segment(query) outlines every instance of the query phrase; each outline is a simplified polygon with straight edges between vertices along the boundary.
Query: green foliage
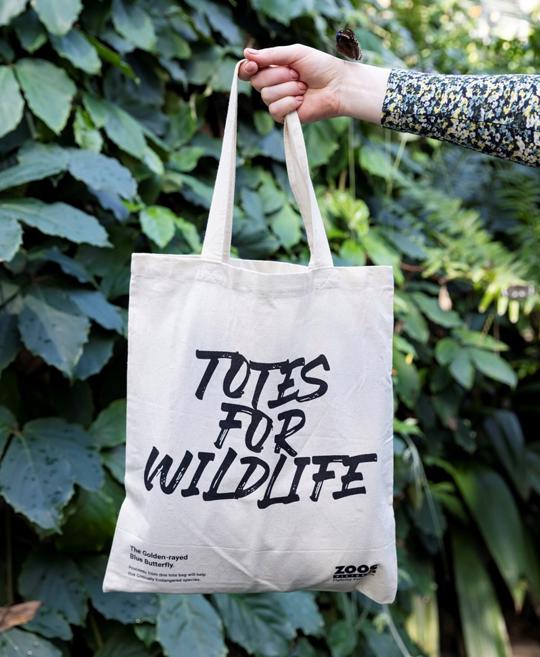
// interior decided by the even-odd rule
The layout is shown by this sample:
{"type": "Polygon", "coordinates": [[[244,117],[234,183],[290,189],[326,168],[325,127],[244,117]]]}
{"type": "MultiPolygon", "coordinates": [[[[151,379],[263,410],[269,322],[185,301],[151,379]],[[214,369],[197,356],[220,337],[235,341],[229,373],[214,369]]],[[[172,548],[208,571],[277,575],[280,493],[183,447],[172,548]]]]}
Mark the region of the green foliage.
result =
{"type": "MultiPolygon", "coordinates": [[[[347,23],[356,30],[368,63],[434,69],[444,72],[535,72],[540,54],[537,25],[528,42],[475,36],[477,4],[469,0],[395,1],[386,9],[376,1],[310,2],[255,1],[234,7],[217,0],[63,0],[4,0],[0,5],[0,511],[2,517],[0,606],[37,599],[42,603],[33,619],[0,633],[1,655],[131,657],[253,655],[260,657],[438,656],[440,646],[463,644],[468,657],[509,655],[507,619],[520,612],[526,624],[538,612],[540,596],[539,526],[540,443],[535,436],[539,384],[540,187],[538,170],[499,161],[471,151],[338,118],[304,127],[311,168],[336,266],[391,264],[396,281],[393,375],[395,398],[395,503],[399,552],[399,595],[391,612],[360,595],[304,592],[200,596],[103,593],[101,586],[117,514],[124,495],[126,330],[130,259],[132,252],[199,254],[219,157],[226,102],[233,68],[245,45],[265,46],[299,42],[332,52],[335,30],[347,23]]],[[[309,255],[300,216],[287,183],[281,126],[274,124],[257,92],[241,81],[233,252],[240,257],[307,263],[309,255]]]]}

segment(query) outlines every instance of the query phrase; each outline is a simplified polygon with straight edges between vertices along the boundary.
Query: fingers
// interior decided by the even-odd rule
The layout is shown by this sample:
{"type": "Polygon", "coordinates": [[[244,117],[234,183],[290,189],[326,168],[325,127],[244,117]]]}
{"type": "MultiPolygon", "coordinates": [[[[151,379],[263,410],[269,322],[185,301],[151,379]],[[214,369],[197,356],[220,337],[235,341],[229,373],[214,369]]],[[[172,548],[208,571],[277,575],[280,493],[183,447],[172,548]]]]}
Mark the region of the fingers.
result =
{"type": "Polygon", "coordinates": [[[251,79],[257,72],[259,68],[256,62],[248,60],[242,63],[239,68],[238,73],[238,77],[242,80],[247,81],[251,79]]]}
{"type": "Polygon", "coordinates": [[[271,66],[258,71],[251,79],[251,84],[256,90],[261,91],[264,87],[268,87],[291,81],[292,80],[298,80],[299,76],[295,70],[284,66],[271,66]]]}
{"type": "Polygon", "coordinates": [[[297,109],[301,106],[303,100],[303,96],[287,96],[277,100],[269,105],[268,108],[271,115],[278,123],[283,123],[285,115],[297,109]]]}
{"type": "Polygon", "coordinates": [[[305,93],[307,86],[305,83],[298,81],[291,81],[267,87],[263,87],[261,91],[261,98],[266,105],[269,105],[276,101],[288,96],[297,96],[305,93]]]}
{"type": "Polygon", "coordinates": [[[247,48],[243,49],[245,57],[257,63],[260,67],[264,67],[272,65],[288,65],[292,64],[306,54],[308,47],[302,44],[292,44],[294,45],[270,47],[258,50],[247,48]]]}

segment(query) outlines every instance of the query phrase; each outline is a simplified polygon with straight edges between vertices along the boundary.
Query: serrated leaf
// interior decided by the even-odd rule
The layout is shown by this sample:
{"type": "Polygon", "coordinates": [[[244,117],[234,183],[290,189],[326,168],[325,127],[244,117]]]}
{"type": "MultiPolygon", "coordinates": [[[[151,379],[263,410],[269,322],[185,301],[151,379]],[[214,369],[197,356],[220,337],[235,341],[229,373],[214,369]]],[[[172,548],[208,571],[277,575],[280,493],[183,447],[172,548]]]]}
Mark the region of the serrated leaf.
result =
{"type": "Polygon", "coordinates": [[[123,327],[123,317],[118,307],[110,303],[100,291],[96,290],[91,290],[79,289],[70,291],[69,296],[81,313],[92,319],[104,328],[117,331],[122,333],[123,327]]]}
{"type": "Polygon", "coordinates": [[[22,230],[19,222],[14,219],[6,218],[0,220],[0,261],[10,261],[18,251],[22,243],[22,230]]]}
{"type": "Polygon", "coordinates": [[[64,0],[60,3],[56,0],[33,0],[32,4],[40,19],[47,28],[50,33],[56,35],[62,35],[68,32],[77,18],[82,8],[81,0],[64,0]]]}
{"type": "Polygon", "coordinates": [[[100,488],[103,474],[97,453],[92,449],[87,435],[80,426],[68,423],[60,418],[44,418],[27,423],[22,432],[11,441],[0,465],[0,493],[13,508],[44,529],[59,530],[62,510],[71,497],[76,483],[88,489],[100,488]]]}
{"type": "Polygon", "coordinates": [[[66,169],[68,161],[68,154],[66,150],[56,145],[44,145],[36,142],[32,143],[30,142],[21,148],[17,156],[18,164],[3,170],[0,174],[0,191],[58,174],[62,172],[66,169]]]}
{"type": "Polygon", "coordinates": [[[86,588],[89,593],[93,606],[106,618],[126,624],[146,622],[155,622],[159,604],[157,596],[151,593],[123,592],[103,592],[102,588],[107,562],[107,557],[103,555],[81,560],[80,567],[85,578],[86,588]]]}
{"type": "Polygon", "coordinates": [[[224,657],[228,652],[223,639],[223,629],[221,619],[209,602],[200,593],[190,595],[173,595],[161,596],[159,612],[157,618],[157,639],[168,657],[224,657]]]}
{"type": "Polygon", "coordinates": [[[12,69],[6,66],[0,66],[0,138],[12,131],[19,123],[23,115],[24,103],[18,84],[12,69]]]}
{"type": "Polygon", "coordinates": [[[0,634],[0,654],[4,657],[21,657],[21,655],[35,655],[41,657],[62,657],[62,653],[50,642],[42,638],[35,634],[16,628],[14,628],[0,634]]]}
{"type": "Polygon", "coordinates": [[[37,599],[42,601],[45,606],[60,613],[70,624],[83,625],[87,612],[87,595],[84,589],[84,582],[81,574],[74,562],[63,555],[41,552],[33,552],[24,561],[18,581],[19,592],[27,599],[37,599]]]}
{"type": "Polygon", "coordinates": [[[69,376],[71,376],[76,364],[83,352],[83,345],[87,342],[90,325],[88,319],[65,311],[50,305],[46,299],[33,295],[29,295],[24,298],[23,308],[19,316],[18,324],[22,340],[26,348],[69,376]]]}
{"type": "Polygon", "coordinates": [[[277,655],[286,654],[290,640],[297,634],[282,608],[275,604],[272,597],[264,593],[258,594],[214,594],[213,598],[217,605],[227,633],[230,639],[241,646],[250,653],[262,657],[273,657],[277,655]]]}
{"type": "Polygon", "coordinates": [[[153,241],[161,247],[165,246],[170,242],[174,235],[175,229],[175,214],[167,208],[162,206],[150,206],[141,211],[140,216],[141,227],[144,233],[153,241]]]}
{"type": "Polygon", "coordinates": [[[63,237],[73,242],[91,244],[97,246],[110,246],[105,229],[101,225],[94,217],[72,206],[62,203],[54,203],[48,204],[36,199],[28,198],[24,199],[5,199],[0,201],[0,221],[6,218],[19,220],[45,234],[63,237]]]}
{"type": "Polygon", "coordinates": [[[156,38],[153,24],[151,18],[142,8],[139,4],[126,2],[123,0],[113,0],[113,23],[117,31],[129,42],[144,50],[153,50],[156,42],[156,38]]]}
{"type": "Polygon", "coordinates": [[[509,364],[500,356],[496,353],[470,347],[467,349],[467,353],[477,369],[490,378],[513,387],[517,386],[517,376],[509,364]]]}
{"type": "Polygon", "coordinates": [[[119,399],[112,402],[108,407],[101,411],[97,418],[92,424],[89,430],[93,443],[99,448],[112,447],[124,444],[126,437],[126,399],[119,399]]]}
{"type": "Polygon", "coordinates": [[[91,336],[87,343],[83,347],[83,352],[76,365],[73,372],[74,379],[84,380],[100,372],[112,356],[114,344],[114,338],[99,336],[91,336]]]}
{"type": "Polygon", "coordinates": [[[101,62],[96,50],[80,31],[76,29],[72,29],[62,36],[53,36],[51,41],[56,51],[63,57],[69,61],[76,67],[90,74],[97,74],[101,69],[101,62]]]}
{"type": "Polygon", "coordinates": [[[94,190],[113,193],[127,199],[133,198],[136,193],[136,183],[130,171],[115,159],[89,150],[69,149],[69,158],[68,169],[72,176],[83,182],[94,190]]]}
{"type": "Polygon", "coordinates": [[[15,67],[17,78],[32,112],[39,118],[54,132],[58,135],[63,130],[71,110],[71,103],[76,90],[75,85],[63,70],[45,60],[35,58],[31,59],[22,59],[17,62],[15,67]]]}

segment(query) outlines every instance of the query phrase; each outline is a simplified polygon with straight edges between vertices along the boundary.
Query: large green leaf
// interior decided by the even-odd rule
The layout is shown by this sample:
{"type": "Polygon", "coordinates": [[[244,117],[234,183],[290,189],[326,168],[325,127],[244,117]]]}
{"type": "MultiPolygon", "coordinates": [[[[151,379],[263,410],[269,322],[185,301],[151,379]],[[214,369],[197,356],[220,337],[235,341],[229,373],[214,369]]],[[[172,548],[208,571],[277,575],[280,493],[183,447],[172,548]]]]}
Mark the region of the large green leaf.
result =
{"type": "Polygon", "coordinates": [[[47,28],[50,33],[57,35],[62,35],[69,31],[77,18],[82,8],[81,0],[62,0],[62,3],[57,0],[33,0],[32,4],[40,19],[47,28]]]}
{"type": "Polygon", "coordinates": [[[517,383],[517,376],[509,364],[499,355],[496,353],[470,347],[466,350],[469,355],[476,368],[488,377],[500,382],[505,383],[511,387],[515,387],[517,383]]]}
{"type": "Polygon", "coordinates": [[[138,3],[134,3],[123,0],[113,0],[113,21],[115,28],[127,41],[144,50],[151,50],[155,47],[156,38],[153,24],[151,18],[138,3]]]}
{"type": "Polygon", "coordinates": [[[24,102],[20,92],[19,86],[12,69],[6,66],[0,66],[0,137],[12,131],[19,123],[23,114],[24,102]]]}
{"type": "Polygon", "coordinates": [[[213,598],[218,606],[227,634],[231,640],[243,647],[248,653],[261,657],[275,657],[286,653],[290,641],[296,634],[295,630],[281,606],[275,604],[273,596],[262,593],[257,594],[214,594],[213,598]]]}
{"type": "Polygon", "coordinates": [[[25,296],[23,308],[19,316],[19,329],[24,344],[28,350],[44,359],[49,364],[71,376],[83,352],[83,347],[88,339],[90,324],[87,318],[54,306],[42,295],[35,294],[25,296]]]}
{"type": "Polygon", "coordinates": [[[511,651],[504,619],[496,595],[494,588],[477,546],[473,540],[463,532],[453,532],[452,537],[454,572],[467,657],[511,657],[511,651]]]}
{"type": "Polygon", "coordinates": [[[505,482],[499,474],[481,465],[453,467],[451,471],[465,501],[477,524],[482,536],[513,596],[516,607],[521,607],[525,590],[524,581],[528,571],[527,556],[523,525],[518,508],[505,482]],[[504,523],[500,521],[504,517],[504,523]]]}
{"type": "Polygon", "coordinates": [[[280,592],[267,594],[270,598],[274,598],[276,604],[281,607],[289,622],[296,629],[301,630],[304,634],[317,636],[322,633],[324,626],[324,622],[317,605],[314,593],[307,591],[296,591],[292,592],[280,592]]]}
{"type": "Polygon", "coordinates": [[[461,325],[462,321],[459,316],[455,311],[446,311],[441,308],[437,299],[418,292],[412,294],[412,297],[421,310],[430,320],[439,325],[445,327],[456,327],[461,325]]]}
{"type": "Polygon", "coordinates": [[[87,595],[84,589],[84,582],[81,574],[74,562],[63,555],[47,552],[34,552],[29,555],[23,564],[21,573],[18,580],[19,591],[24,598],[30,600],[36,599],[42,601],[45,606],[63,615],[70,624],[83,625],[87,610],[87,595]]]}
{"type": "Polygon", "coordinates": [[[101,412],[91,426],[89,432],[95,445],[100,448],[111,447],[124,444],[126,436],[126,399],[119,399],[114,401],[101,412]]]}
{"type": "Polygon", "coordinates": [[[112,356],[115,341],[114,338],[96,335],[91,335],[88,341],[83,347],[83,353],[77,362],[73,371],[73,377],[77,379],[84,380],[95,374],[99,373],[112,356]]]}
{"type": "Polygon", "coordinates": [[[16,628],[12,628],[6,632],[0,633],[0,654],[4,657],[17,657],[33,655],[41,657],[62,657],[61,651],[54,646],[54,644],[46,640],[35,634],[16,628]]]}
{"type": "Polygon", "coordinates": [[[450,364],[449,368],[450,372],[455,380],[468,390],[472,387],[474,380],[474,368],[470,358],[466,350],[459,350],[456,354],[450,364]]]}
{"type": "Polygon", "coordinates": [[[28,103],[33,113],[39,118],[54,132],[58,134],[63,130],[71,110],[71,103],[76,90],[75,85],[63,70],[45,60],[35,58],[33,59],[22,59],[18,61],[15,68],[18,79],[28,103]]]}
{"type": "Polygon", "coordinates": [[[211,605],[202,595],[193,594],[191,595],[173,595],[161,596],[159,612],[157,618],[157,638],[165,653],[169,657],[225,657],[227,650],[224,642],[222,623],[219,616],[211,605]]]}
{"type": "Polygon", "coordinates": [[[51,40],[54,47],[59,54],[68,60],[76,67],[90,74],[98,74],[101,68],[101,61],[94,47],[78,29],[73,29],[62,36],[54,36],[51,40]]]}
{"type": "Polygon", "coordinates": [[[142,127],[133,117],[121,108],[111,103],[99,99],[88,94],[83,94],[83,100],[84,104],[95,125],[100,128],[103,127],[108,137],[123,150],[128,153],[139,159],[144,159],[147,146],[142,127]]]}
{"type": "Polygon", "coordinates": [[[160,206],[151,206],[144,209],[140,214],[140,221],[143,232],[159,246],[164,247],[170,242],[174,235],[175,231],[175,215],[170,209],[160,206]]]}
{"type": "Polygon", "coordinates": [[[19,249],[22,243],[22,230],[19,222],[14,219],[9,218],[0,219],[0,261],[10,261],[19,249]]]}
{"type": "Polygon", "coordinates": [[[80,566],[84,576],[86,588],[89,593],[92,604],[105,618],[118,621],[125,624],[148,622],[155,622],[159,603],[157,596],[149,593],[123,592],[103,592],[102,586],[108,558],[104,555],[81,559],[80,566]]]}
{"type": "Polygon", "coordinates": [[[101,225],[95,218],[76,208],[61,202],[48,204],[36,199],[28,198],[24,199],[14,198],[0,200],[0,221],[6,218],[19,220],[45,234],[63,237],[73,242],[91,244],[97,246],[110,246],[105,229],[101,225]]]}
{"type": "Polygon", "coordinates": [[[46,418],[28,422],[21,433],[16,435],[11,441],[0,465],[0,493],[13,508],[44,529],[59,530],[62,516],[62,510],[74,493],[74,484],[78,484],[90,490],[94,490],[100,487],[103,480],[103,473],[98,455],[90,445],[89,437],[80,426],[69,423],[59,418],[46,418]]]}
{"type": "Polygon", "coordinates": [[[62,527],[62,534],[56,538],[55,543],[62,550],[85,552],[90,551],[99,551],[112,539],[120,506],[124,497],[124,490],[107,474],[103,485],[99,490],[91,492],[81,489],[67,510],[68,520],[62,527]]]}
{"type": "Polygon", "coordinates": [[[20,150],[17,156],[18,164],[3,170],[0,174],[0,191],[58,174],[66,169],[68,162],[68,154],[67,150],[55,145],[45,145],[34,142],[29,142],[20,150]]]}

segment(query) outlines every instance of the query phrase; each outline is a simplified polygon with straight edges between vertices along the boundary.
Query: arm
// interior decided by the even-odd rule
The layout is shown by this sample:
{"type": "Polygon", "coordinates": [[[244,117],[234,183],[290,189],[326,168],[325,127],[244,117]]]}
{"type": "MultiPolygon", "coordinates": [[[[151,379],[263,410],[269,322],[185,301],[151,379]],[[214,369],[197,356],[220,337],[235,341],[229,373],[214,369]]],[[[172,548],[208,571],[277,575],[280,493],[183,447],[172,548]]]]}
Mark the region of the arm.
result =
{"type": "Polygon", "coordinates": [[[345,99],[344,114],[379,123],[384,127],[445,140],[463,146],[531,166],[540,167],[540,75],[442,75],[395,69],[385,69],[346,62],[342,95],[345,99]]]}

